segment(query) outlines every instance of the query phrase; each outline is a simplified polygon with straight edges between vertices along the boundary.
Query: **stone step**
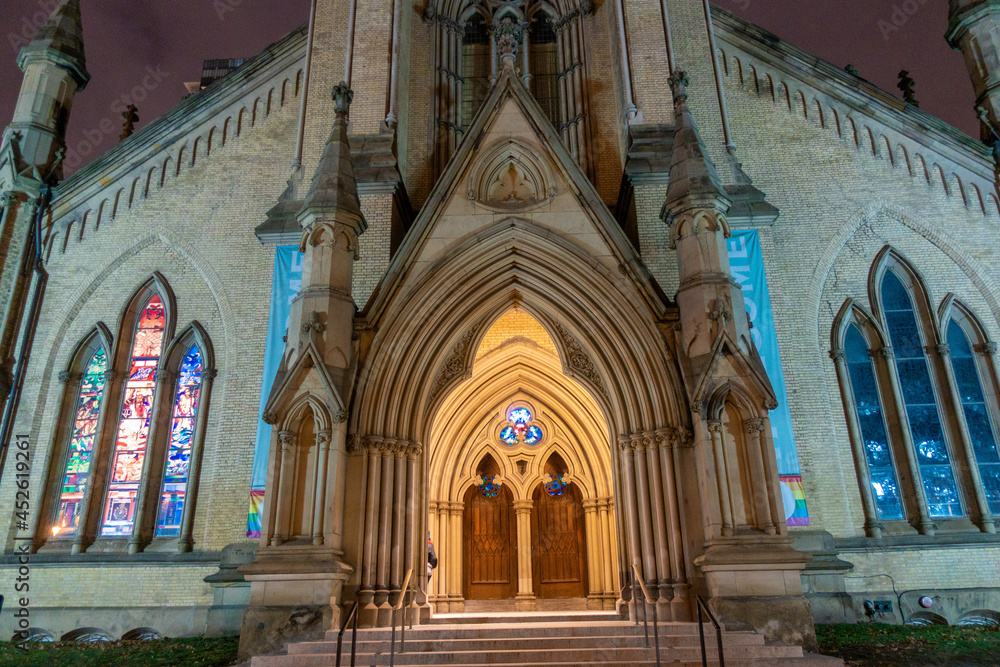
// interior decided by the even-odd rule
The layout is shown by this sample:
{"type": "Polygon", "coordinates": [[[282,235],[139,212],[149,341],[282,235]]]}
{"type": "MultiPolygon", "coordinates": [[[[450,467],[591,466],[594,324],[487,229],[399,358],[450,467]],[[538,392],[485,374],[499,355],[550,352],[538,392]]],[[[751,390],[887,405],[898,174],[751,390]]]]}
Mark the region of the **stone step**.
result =
{"type": "Polygon", "coordinates": [[[528,624],[532,623],[583,622],[592,623],[621,620],[620,616],[613,612],[549,612],[545,613],[535,612],[528,613],[502,612],[490,614],[442,614],[436,615],[426,621],[426,625],[471,624],[490,624],[514,622],[528,624]]]}
{"type": "MultiPolygon", "coordinates": [[[[539,637],[563,636],[567,637],[602,636],[634,636],[643,634],[643,625],[628,621],[615,620],[589,623],[574,622],[528,623],[513,622],[501,623],[430,625],[416,625],[407,629],[407,636],[424,639],[451,639],[490,638],[500,636],[539,637]]],[[[698,623],[663,622],[658,625],[660,636],[699,636],[698,623]]],[[[391,628],[368,628],[359,630],[359,640],[389,640],[391,628]]],[[[337,631],[327,631],[326,640],[336,641],[337,631]]],[[[714,628],[706,626],[706,637],[714,637],[714,628]]],[[[726,635],[746,634],[755,635],[751,632],[725,632],[726,635]]],[[[345,632],[345,639],[350,639],[351,629],[345,632]]],[[[396,627],[397,637],[401,627],[396,627]]],[[[649,623],[650,632],[653,624],[649,623]]]]}
{"type": "MultiPolygon", "coordinates": [[[[488,651],[509,649],[526,650],[544,650],[558,648],[645,648],[644,635],[565,637],[557,635],[531,638],[518,636],[456,639],[428,639],[422,636],[414,637],[409,634],[405,645],[407,652],[456,651],[488,651]]],[[[335,653],[336,641],[316,642],[302,642],[289,645],[288,654],[309,653],[335,653]]],[[[682,635],[666,636],[660,635],[661,648],[698,648],[700,644],[699,636],[693,635],[682,635]]],[[[749,633],[724,635],[724,648],[732,646],[763,646],[765,641],[762,636],[749,633]]],[[[359,637],[357,652],[369,653],[386,652],[390,650],[389,640],[367,640],[359,637]]],[[[348,634],[344,641],[344,646],[349,648],[352,643],[348,634]]],[[[400,651],[400,637],[397,633],[397,651],[400,651]]],[[[715,638],[711,637],[711,644],[715,646],[715,638]]],[[[654,642],[651,635],[650,644],[654,642]]]]}
{"type": "MultiPolygon", "coordinates": [[[[567,647],[542,650],[525,650],[513,649],[482,651],[460,651],[447,649],[421,653],[396,651],[395,665],[439,665],[474,664],[507,665],[565,663],[575,664],[590,663],[601,664],[610,661],[629,663],[647,660],[653,649],[643,647],[629,648],[592,648],[567,647]]],[[[251,667],[324,667],[335,664],[335,653],[290,653],[285,655],[265,656],[253,659],[251,667]]],[[[760,646],[732,646],[725,649],[727,661],[797,658],[803,658],[802,648],[795,646],[760,646]]],[[[661,645],[661,659],[665,661],[700,661],[700,648],[683,648],[665,647],[661,645]]],[[[389,653],[358,653],[357,665],[384,665],[389,663],[389,653]]],[[[711,659],[717,652],[710,649],[706,653],[711,659]]],[[[344,655],[349,659],[349,650],[344,655]]]]}

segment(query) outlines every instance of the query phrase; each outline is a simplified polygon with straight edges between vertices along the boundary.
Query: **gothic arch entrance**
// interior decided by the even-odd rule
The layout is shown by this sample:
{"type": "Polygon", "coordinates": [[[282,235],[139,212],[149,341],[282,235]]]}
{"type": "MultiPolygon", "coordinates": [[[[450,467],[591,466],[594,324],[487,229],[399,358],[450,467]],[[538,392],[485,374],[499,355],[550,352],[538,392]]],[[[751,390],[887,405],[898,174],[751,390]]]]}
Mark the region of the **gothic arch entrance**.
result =
{"type": "Polygon", "coordinates": [[[431,580],[429,599],[436,611],[463,611],[468,600],[513,600],[517,609],[533,610],[540,599],[576,598],[579,604],[593,609],[614,608],[617,597],[617,544],[609,428],[598,405],[583,387],[563,373],[555,345],[539,322],[522,309],[514,307],[495,320],[480,340],[471,377],[458,385],[444,401],[434,421],[429,442],[429,532],[438,553],[439,569],[431,580]]]}

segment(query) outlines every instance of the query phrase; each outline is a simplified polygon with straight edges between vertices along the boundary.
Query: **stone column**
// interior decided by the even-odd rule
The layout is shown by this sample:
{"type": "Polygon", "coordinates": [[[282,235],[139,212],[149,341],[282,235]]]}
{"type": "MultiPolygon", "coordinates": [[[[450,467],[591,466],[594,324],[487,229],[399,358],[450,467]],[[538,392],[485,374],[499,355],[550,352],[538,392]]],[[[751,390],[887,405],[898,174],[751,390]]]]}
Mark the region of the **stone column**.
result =
{"type": "Polygon", "coordinates": [[[438,519],[437,523],[440,541],[436,542],[439,561],[436,576],[436,588],[438,596],[436,610],[446,614],[450,608],[449,594],[450,586],[450,575],[452,567],[451,558],[450,513],[449,507],[450,503],[442,501],[438,503],[438,519]]]}
{"type": "Polygon", "coordinates": [[[358,596],[359,602],[363,607],[366,624],[374,623],[377,611],[377,607],[374,602],[375,577],[376,573],[377,531],[379,496],[379,483],[381,471],[381,440],[376,438],[369,438],[364,442],[368,465],[367,470],[365,513],[365,533],[364,537],[361,590],[358,596]]]}
{"type": "Polygon", "coordinates": [[[746,452],[751,469],[752,489],[758,524],[768,536],[778,533],[772,514],[770,500],[767,490],[767,479],[764,456],[761,447],[761,434],[764,429],[763,419],[757,418],[745,421],[747,440],[746,452]]]}
{"type": "MultiPolygon", "coordinates": [[[[623,504],[623,518],[626,523],[626,536],[628,540],[627,553],[627,562],[619,568],[626,581],[631,581],[631,568],[633,564],[641,565],[642,561],[639,542],[638,513],[635,486],[634,466],[630,442],[627,436],[623,436],[619,441],[622,475],[624,483],[625,497],[623,504]]],[[[636,618],[637,609],[634,604],[636,597],[630,586],[630,617],[636,618]]]]}
{"type": "Polygon", "coordinates": [[[403,542],[405,527],[405,517],[408,507],[407,494],[406,462],[408,445],[404,443],[399,443],[395,451],[394,468],[393,505],[391,516],[391,540],[389,577],[389,587],[393,595],[390,596],[392,600],[396,599],[394,594],[400,591],[405,576],[402,568],[403,542]]]}
{"type": "MultiPolygon", "coordinates": [[[[404,526],[402,537],[403,551],[403,572],[413,568],[413,576],[411,580],[415,591],[426,590],[426,539],[422,534],[420,539],[415,541],[414,537],[417,529],[415,519],[417,491],[416,486],[416,459],[422,451],[420,443],[410,443],[405,452],[406,464],[404,526]],[[414,553],[414,547],[420,548],[420,552],[414,553]]],[[[415,603],[418,596],[413,597],[415,603]]]]}
{"type": "Polygon", "coordinates": [[[683,544],[683,529],[678,502],[677,485],[675,477],[676,469],[673,459],[675,444],[680,445],[678,432],[671,430],[661,430],[656,433],[655,438],[659,455],[665,507],[667,536],[669,545],[669,551],[672,591],[672,608],[674,621],[687,615],[679,615],[687,604],[686,592],[688,587],[683,544]]]}
{"type": "Polygon", "coordinates": [[[664,601],[672,595],[672,590],[669,585],[671,578],[668,557],[668,549],[666,529],[666,519],[664,513],[664,500],[662,486],[662,478],[659,468],[658,447],[655,447],[652,435],[643,435],[643,442],[645,450],[648,479],[650,491],[654,529],[656,553],[658,600],[664,601]]]}
{"type": "Polygon", "coordinates": [[[449,537],[451,546],[450,551],[452,563],[449,572],[449,592],[450,608],[453,613],[464,612],[463,581],[463,523],[464,515],[462,502],[450,503],[450,526],[449,537]]]}
{"type": "Polygon", "coordinates": [[[328,470],[329,452],[331,444],[331,430],[327,429],[318,432],[316,438],[318,449],[316,468],[316,483],[314,493],[314,504],[312,520],[312,539],[313,545],[323,545],[323,528],[325,516],[326,496],[328,477],[328,470]]]}
{"type": "Polygon", "coordinates": [[[735,525],[730,498],[730,489],[729,474],[726,466],[722,430],[722,421],[708,421],[708,429],[711,435],[711,440],[716,470],[716,475],[722,523],[721,531],[723,536],[733,535],[735,525]]]}
{"type": "Polygon", "coordinates": [[[517,542],[516,546],[518,579],[517,584],[517,594],[515,600],[515,608],[519,611],[533,611],[535,607],[535,596],[533,592],[531,522],[531,514],[534,502],[530,500],[519,500],[514,502],[514,507],[516,518],[516,528],[517,542]]]}
{"type": "Polygon", "coordinates": [[[278,439],[281,454],[280,458],[279,477],[277,489],[277,496],[273,505],[275,509],[275,517],[270,546],[278,546],[289,538],[292,493],[294,486],[294,476],[296,452],[296,434],[291,431],[284,430],[279,432],[278,439]]]}
{"type": "Polygon", "coordinates": [[[880,521],[870,482],[870,474],[864,440],[856,409],[850,406],[855,406],[850,376],[845,351],[840,348],[829,351],[830,358],[834,361],[848,430],[854,464],[857,476],[863,511],[865,516],[864,529],[867,537],[882,538],[882,526],[880,521]]]}
{"type": "Polygon", "coordinates": [[[379,626],[388,624],[390,611],[389,590],[389,561],[391,542],[392,510],[394,475],[394,454],[396,445],[395,441],[386,441],[381,451],[382,462],[381,466],[379,518],[377,523],[378,545],[376,556],[376,575],[375,602],[379,609],[379,626]]]}
{"type": "Polygon", "coordinates": [[[583,502],[585,517],[585,524],[587,551],[586,556],[588,568],[588,609],[603,609],[603,563],[604,559],[603,546],[603,540],[598,513],[598,499],[588,499],[583,502]]]}
{"type": "Polygon", "coordinates": [[[642,557],[640,564],[644,579],[648,582],[656,580],[656,560],[654,546],[654,536],[650,508],[649,491],[647,483],[647,473],[643,452],[645,448],[640,436],[632,435],[632,452],[634,460],[638,512],[641,529],[642,557]]]}
{"type": "Polygon", "coordinates": [[[614,564],[613,536],[609,516],[610,510],[608,498],[598,499],[598,517],[602,555],[600,576],[603,583],[603,595],[605,599],[605,609],[609,598],[613,606],[617,593],[614,586],[613,570],[614,564]]]}

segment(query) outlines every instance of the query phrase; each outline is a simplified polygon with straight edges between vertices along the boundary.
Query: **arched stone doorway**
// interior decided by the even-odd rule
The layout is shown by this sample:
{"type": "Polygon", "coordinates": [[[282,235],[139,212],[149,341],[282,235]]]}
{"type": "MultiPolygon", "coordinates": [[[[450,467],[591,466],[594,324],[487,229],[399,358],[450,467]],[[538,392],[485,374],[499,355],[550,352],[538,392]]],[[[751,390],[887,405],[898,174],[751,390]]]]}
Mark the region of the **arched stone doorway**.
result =
{"type": "Polygon", "coordinates": [[[516,306],[495,320],[480,340],[471,377],[458,385],[444,400],[434,420],[428,445],[428,529],[438,553],[439,565],[429,589],[429,600],[436,611],[462,611],[469,600],[516,600],[515,609],[534,609],[538,599],[571,598],[591,609],[614,609],[617,598],[617,543],[609,429],[599,406],[585,389],[564,374],[554,344],[541,324],[524,310],[516,306]],[[507,550],[498,542],[509,529],[511,549],[507,550]]]}

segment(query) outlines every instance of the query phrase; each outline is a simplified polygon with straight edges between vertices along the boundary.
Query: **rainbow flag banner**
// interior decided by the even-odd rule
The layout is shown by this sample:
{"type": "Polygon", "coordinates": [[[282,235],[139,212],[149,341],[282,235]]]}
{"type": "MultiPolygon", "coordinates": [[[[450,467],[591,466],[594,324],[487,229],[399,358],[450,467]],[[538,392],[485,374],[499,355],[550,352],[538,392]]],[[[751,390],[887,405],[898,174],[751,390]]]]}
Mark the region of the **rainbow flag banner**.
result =
{"type": "Polygon", "coordinates": [[[780,485],[785,512],[787,526],[806,526],[810,525],[802,483],[801,475],[779,475],[780,485]]]}
{"type": "Polygon", "coordinates": [[[265,491],[254,489],[250,491],[250,502],[246,537],[258,540],[261,536],[261,527],[260,512],[264,498],[265,491]]]}

